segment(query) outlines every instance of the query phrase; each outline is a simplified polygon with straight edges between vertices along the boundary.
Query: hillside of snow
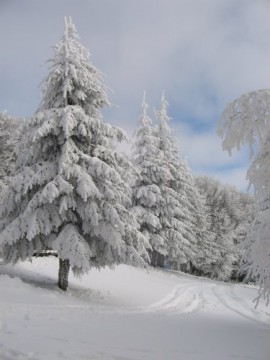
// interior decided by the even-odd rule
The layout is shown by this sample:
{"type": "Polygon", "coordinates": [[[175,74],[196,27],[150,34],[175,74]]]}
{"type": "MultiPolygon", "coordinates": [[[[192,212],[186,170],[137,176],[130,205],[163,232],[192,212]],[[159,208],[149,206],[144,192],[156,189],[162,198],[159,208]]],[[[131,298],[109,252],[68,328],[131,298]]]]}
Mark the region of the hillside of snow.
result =
{"type": "Polygon", "coordinates": [[[152,269],[147,270],[121,265],[114,269],[94,270],[80,279],[70,276],[70,284],[68,292],[62,292],[57,287],[58,260],[54,258],[39,258],[29,262],[20,263],[15,266],[0,264],[0,360],[7,360],[140,360],[226,360],[233,359],[270,360],[270,308],[261,303],[256,310],[252,301],[256,297],[257,289],[250,286],[229,284],[196,277],[177,272],[152,269]]]}

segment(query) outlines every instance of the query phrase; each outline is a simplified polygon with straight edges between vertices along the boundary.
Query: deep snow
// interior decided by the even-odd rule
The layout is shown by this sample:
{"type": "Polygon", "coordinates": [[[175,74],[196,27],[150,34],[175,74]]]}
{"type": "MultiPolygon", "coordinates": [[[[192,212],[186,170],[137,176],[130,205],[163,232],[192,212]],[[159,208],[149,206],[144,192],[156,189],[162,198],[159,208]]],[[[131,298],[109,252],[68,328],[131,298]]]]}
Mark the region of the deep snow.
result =
{"type": "Polygon", "coordinates": [[[224,360],[235,359],[270,360],[270,309],[261,304],[256,310],[252,302],[258,290],[252,287],[217,282],[180,273],[152,269],[148,271],[122,265],[115,269],[93,270],[79,280],[70,275],[70,287],[68,293],[61,292],[56,285],[58,261],[56,258],[39,258],[29,262],[20,263],[14,267],[9,265],[0,265],[0,360],[59,360],[63,359],[124,360],[224,360]]]}

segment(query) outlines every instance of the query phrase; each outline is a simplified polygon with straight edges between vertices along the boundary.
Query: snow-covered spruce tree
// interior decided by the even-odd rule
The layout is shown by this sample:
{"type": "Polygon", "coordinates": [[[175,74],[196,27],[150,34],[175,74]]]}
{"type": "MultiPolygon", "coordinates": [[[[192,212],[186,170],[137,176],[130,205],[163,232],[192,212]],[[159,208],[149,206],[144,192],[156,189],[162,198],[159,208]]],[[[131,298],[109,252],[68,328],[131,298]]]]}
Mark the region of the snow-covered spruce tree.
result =
{"type": "Polygon", "coordinates": [[[142,113],[139,119],[138,127],[135,132],[135,141],[133,151],[133,160],[137,170],[136,180],[133,187],[133,212],[138,218],[140,225],[140,229],[151,245],[148,250],[150,254],[152,266],[162,266],[163,262],[163,258],[166,253],[164,241],[160,235],[161,225],[159,219],[160,213],[160,209],[165,206],[164,200],[161,194],[160,186],[165,176],[170,176],[164,171],[162,162],[159,156],[159,139],[153,130],[152,121],[147,114],[148,105],[146,104],[144,95],[142,106],[142,113]]]}
{"type": "Polygon", "coordinates": [[[58,284],[61,289],[66,290],[68,283],[68,273],[70,265],[76,274],[87,272],[92,266],[99,267],[121,263],[128,263],[136,265],[144,265],[148,256],[144,246],[144,237],[138,230],[139,226],[135,217],[126,208],[131,204],[131,190],[127,182],[132,165],[124,156],[112,149],[111,141],[120,141],[125,137],[122,131],[107,124],[103,120],[99,109],[108,104],[106,90],[101,73],[90,64],[88,51],[78,42],[78,36],[75,28],[70,19],[65,21],[65,30],[63,38],[54,48],[54,57],[51,61],[51,70],[43,86],[43,97],[40,107],[35,115],[26,121],[22,140],[18,149],[18,157],[15,175],[12,180],[7,198],[2,207],[2,215],[0,239],[0,254],[3,259],[11,263],[33,257],[34,252],[49,248],[57,251],[60,260],[58,284]]]}
{"type": "Polygon", "coordinates": [[[270,90],[259,90],[244,95],[227,105],[218,122],[217,130],[219,135],[223,138],[223,149],[230,152],[235,148],[240,149],[241,145],[245,144],[249,144],[251,163],[247,175],[250,185],[254,185],[255,213],[255,217],[249,233],[250,243],[250,250],[249,254],[252,260],[249,269],[248,276],[257,278],[261,288],[257,300],[264,296],[269,304],[270,294],[270,194],[270,90]]]}
{"type": "Polygon", "coordinates": [[[160,234],[166,245],[166,261],[169,267],[177,269],[181,268],[188,271],[191,264],[195,267],[199,258],[204,256],[203,249],[204,245],[201,242],[205,226],[204,222],[203,209],[199,194],[189,170],[186,161],[180,161],[178,155],[178,151],[175,138],[172,136],[167,113],[168,104],[163,93],[160,108],[156,113],[158,124],[156,130],[159,141],[159,151],[158,155],[162,161],[167,174],[166,178],[161,179],[160,188],[164,203],[160,210],[159,219],[162,227],[160,234]]]}
{"type": "Polygon", "coordinates": [[[228,280],[232,277],[239,278],[240,274],[240,265],[242,261],[242,249],[243,243],[247,235],[247,227],[251,220],[252,202],[248,195],[242,194],[235,188],[229,185],[226,185],[211,177],[205,176],[198,176],[196,179],[196,184],[205,201],[206,217],[206,228],[207,232],[205,235],[210,241],[212,248],[215,248],[215,256],[210,263],[204,262],[201,265],[201,271],[204,275],[221,280],[228,280]]]}

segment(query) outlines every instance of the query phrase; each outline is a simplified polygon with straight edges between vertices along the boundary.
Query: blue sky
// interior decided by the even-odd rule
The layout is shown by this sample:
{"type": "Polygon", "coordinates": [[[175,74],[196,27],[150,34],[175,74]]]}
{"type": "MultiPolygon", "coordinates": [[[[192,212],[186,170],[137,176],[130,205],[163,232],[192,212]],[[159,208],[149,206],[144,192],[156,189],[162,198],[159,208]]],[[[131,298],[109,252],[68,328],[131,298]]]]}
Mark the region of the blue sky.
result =
{"type": "Polygon", "coordinates": [[[106,74],[106,82],[113,91],[109,95],[111,102],[118,105],[103,112],[105,120],[124,129],[130,134],[135,129],[140,111],[140,106],[144,89],[149,103],[149,115],[153,117],[153,109],[158,107],[163,89],[169,104],[169,114],[172,118],[171,125],[179,141],[180,156],[187,157],[193,174],[207,174],[215,176],[225,182],[236,185],[242,189],[246,188],[245,177],[248,161],[246,151],[234,153],[232,157],[222,151],[221,139],[215,133],[216,122],[228,102],[247,92],[258,89],[268,88],[270,83],[270,0],[106,0],[0,0],[0,37],[1,41],[0,70],[0,110],[6,110],[10,115],[31,116],[36,109],[40,100],[41,92],[39,85],[48,72],[48,66],[45,62],[52,56],[52,46],[58,42],[62,35],[64,25],[63,16],[71,16],[80,35],[82,44],[90,50],[92,63],[106,74]]]}

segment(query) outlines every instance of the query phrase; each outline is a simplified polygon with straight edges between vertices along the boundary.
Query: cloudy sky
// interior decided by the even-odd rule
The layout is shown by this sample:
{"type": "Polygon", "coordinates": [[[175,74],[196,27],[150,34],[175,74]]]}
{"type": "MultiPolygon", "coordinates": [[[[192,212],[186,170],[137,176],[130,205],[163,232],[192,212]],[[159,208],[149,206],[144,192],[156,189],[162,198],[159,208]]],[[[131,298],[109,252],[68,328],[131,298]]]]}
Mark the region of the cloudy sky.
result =
{"type": "Polygon", "coordinates": [[[103,113],[105,120],[124,129],[131,135],[137,124],[143,92],[145,89],[149,108],[149,116],[154,117],[153,109],[159,106],[161,94],[164,89],[169,105],[169,113],[173,130],[178,139],[181,157],[187,157],[191,168],[194,174],[207,174],[215,176],[224,182],[233,184],[245,190],[245,174],[248,163],[246,151],[234,153],[232,157],[222,151],[221,139],[215,133],[216,122],[228,102],[249,91],[270,87],[270,0],[264,0],[4,0],[0,0],[0,110],[6,110],[10,115],[31,116],[38,106],[40,99],[40,83],[49,70],[46,62],[53,54],[51,46],[58,42],[63,34],[63,16],[71,16],[80,35],[82,44],[90,50],[92,63],[106,74],[106,82],[112,90],[109,97],[114,106],[103,113]]]}

